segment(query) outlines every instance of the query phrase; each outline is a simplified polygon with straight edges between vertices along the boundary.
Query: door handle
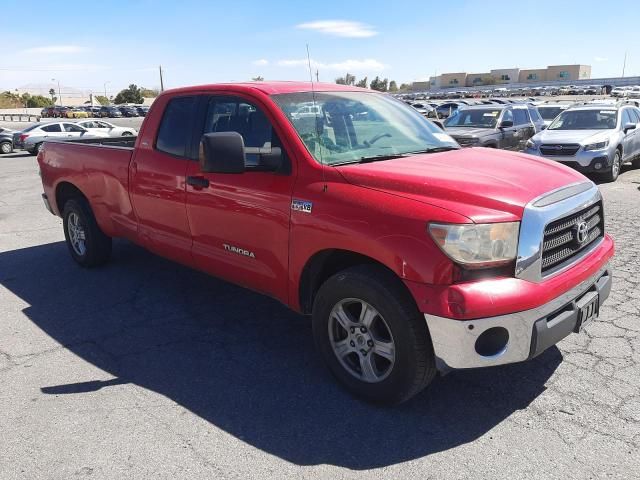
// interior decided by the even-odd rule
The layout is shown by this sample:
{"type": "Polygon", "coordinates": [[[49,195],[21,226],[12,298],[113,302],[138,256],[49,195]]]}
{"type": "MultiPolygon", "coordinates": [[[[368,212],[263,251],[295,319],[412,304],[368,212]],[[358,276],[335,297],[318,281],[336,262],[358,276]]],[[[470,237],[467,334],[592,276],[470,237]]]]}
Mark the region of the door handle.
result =
{"type": "Polygon", "coordinates": [[[201,189],[209,187],[210,182],[209,181],[209,180],[201,176],[187,176],[186,179],[187,184],[191,185],[192,186],[196,189],[201,189]]]}

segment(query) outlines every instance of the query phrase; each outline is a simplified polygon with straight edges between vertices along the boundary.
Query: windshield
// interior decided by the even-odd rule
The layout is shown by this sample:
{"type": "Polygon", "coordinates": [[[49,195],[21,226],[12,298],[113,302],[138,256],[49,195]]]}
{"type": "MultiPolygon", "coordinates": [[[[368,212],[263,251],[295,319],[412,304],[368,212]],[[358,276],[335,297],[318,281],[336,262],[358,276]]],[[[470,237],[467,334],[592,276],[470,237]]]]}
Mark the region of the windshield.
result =
{"type": "Polygon", "coordinates": [[[590,130],[615,129],[617,122],[617,111],[614,109],[601,110],[593,109],[587,110],[572,110],[566,111],[561,114],[549,125],[548,130],[590,130]]]}
{"type": "Polygon", "coordinates": [[[538,106],[538,110],[541,116],[544,120],[552,120],[560,114],[564,109],[560,107],[546,107],[538,106]]]}
{"type": "Polygon", "coordinates": [[[445,127],[464,127],[495,128],[496,124],[501,112],[501,109],[462,109],[457,111],[445,121],[445,127]]]}
{"type": "Polygon", "coordinates": [[[458,148],[457,143],[436,126],[432,124],[412,108],[390,96],[379,94],[360,92],[315,92],[315,103],[312,92],[273,95],[272,98],[285,114],[316,161],[329,165],[358,162],[373,159],[382,159],[435,149],[458,148]]]}

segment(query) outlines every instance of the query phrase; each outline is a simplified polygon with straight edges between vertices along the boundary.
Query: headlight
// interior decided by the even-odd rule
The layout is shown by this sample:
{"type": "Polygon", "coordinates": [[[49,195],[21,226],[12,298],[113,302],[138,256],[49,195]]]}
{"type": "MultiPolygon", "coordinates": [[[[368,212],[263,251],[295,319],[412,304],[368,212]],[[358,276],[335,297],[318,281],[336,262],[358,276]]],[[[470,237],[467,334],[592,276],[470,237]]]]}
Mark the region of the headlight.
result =
{"type": "Polygon", "coordinates": [[[600,150],[605,148],[609,145],[609,141],[607,140],[605,141],[604,141],[587,145],[584,146],[584,150],[587,151],[596,150],[600,150]]]}
{"type": "Polygon", "coordinates": [[[535,143],[530,139],[528,139],[525,145],[527,149],[528,148],[535,148],[535,143]]]}
{"type": "Polygon", "coordinates": [[[505,223],[481,224],[439,224],[433,223],[429,225],[429,232],[434,240],[447,256],[456,262],[468,266],[474,266],[478,267],[491,266],[507,263],[515,259],[517,251],[519,228],[520,222],[509,222],[505,223]]]}

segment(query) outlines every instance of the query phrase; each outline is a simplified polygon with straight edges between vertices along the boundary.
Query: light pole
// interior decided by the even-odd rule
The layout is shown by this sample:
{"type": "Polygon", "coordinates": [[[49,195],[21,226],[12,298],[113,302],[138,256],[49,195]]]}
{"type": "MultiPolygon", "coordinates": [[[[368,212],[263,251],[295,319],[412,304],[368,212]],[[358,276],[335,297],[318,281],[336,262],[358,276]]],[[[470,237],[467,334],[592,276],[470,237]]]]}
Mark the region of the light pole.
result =
{"type": "Polygon", "coordinates": [[[108,102],[108,100],[106,86],[107,84],[111,83],[110,81],[106,81],[105,83],[104,81],[104,95],[108,102]]]}
{"type": "Polygon", "coordinates": [[[51,81],[56,82],[57,82],[58,90],[58,96],[60,104],[61,107],[62,105],[62,100],[60,88],[60,83],[59,79],[52,78],[51,81]]]}

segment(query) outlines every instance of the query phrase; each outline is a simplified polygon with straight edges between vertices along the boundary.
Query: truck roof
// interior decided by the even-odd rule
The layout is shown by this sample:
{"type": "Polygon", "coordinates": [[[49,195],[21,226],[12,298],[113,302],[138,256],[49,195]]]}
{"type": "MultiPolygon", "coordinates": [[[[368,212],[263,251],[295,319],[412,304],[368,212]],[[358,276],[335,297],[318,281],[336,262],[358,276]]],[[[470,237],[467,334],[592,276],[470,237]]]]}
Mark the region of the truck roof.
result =
{"type": "MultiPolygon", "coordinates": [[[[311,82],[291,81],[262,81],[258,82],[251,82],[229,83],[199,85],[173,89],[165,91],[173,94],[180,93],[192,93],[206,91],[229,90],[241,92],[241,91],[258,90],[268,95],[289,93],[310,92],[312,89],[311,82]]],[[[371,90],[345,85],[330,83],[319,83],[313,82],[313,88],[316,92],[337,91],[352,91],[371,92],[371,90]]]]}

